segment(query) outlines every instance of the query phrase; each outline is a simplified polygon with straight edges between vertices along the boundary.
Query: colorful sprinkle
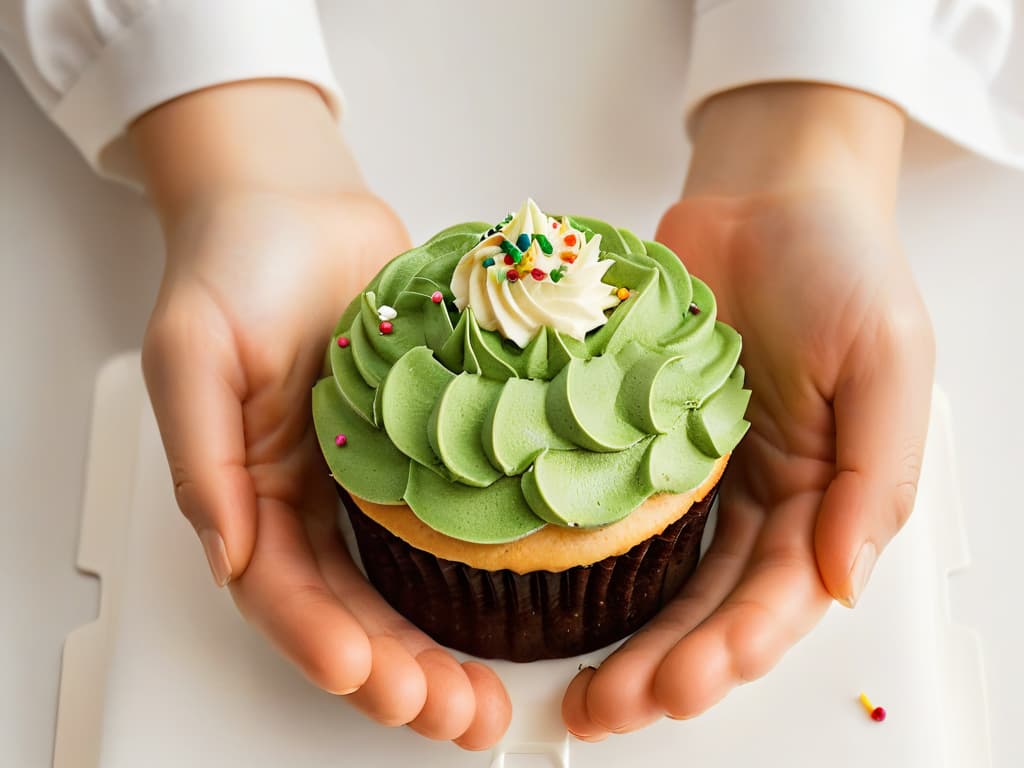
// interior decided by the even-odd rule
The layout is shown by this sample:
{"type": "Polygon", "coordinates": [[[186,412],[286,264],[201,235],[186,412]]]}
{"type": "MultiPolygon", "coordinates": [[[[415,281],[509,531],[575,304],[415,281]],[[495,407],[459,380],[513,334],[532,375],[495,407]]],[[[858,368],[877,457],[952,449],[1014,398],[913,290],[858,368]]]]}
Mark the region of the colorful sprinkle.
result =
{"type": "Polygon", "coordinates": [[[699,315],[701,312],[700,308],[696,304],[691,302],[689,308],[689,312],[694,315],[699,315]]]}
{"type": "Polygon", "coordinates": [[[509,282],[513,283],[519,280],[519,273],[514,269],[509,269],[506,273],[506,277],[509,282]]]}
{"type": "Polygon", "coordinates": [[[384,335],[390,335],[393,331],[393,324],[388,321],[382,321],[379,325],[379,329],[380,333],[384,335]]]}
{"type": "Polygon", "coordinates": [[[337,343],[338,347],[343,349],[348,347],[350,344],[350,339],[345,336],[338,336],[337,343]]]}
{"type": "Polygon", "coordinates": [[[485,268],[489,268],[495,264],[495,260],[491,257],[488,257],[483,260],[482,264],[485,268]]]}
{"type": "Polygon", "coordinates": [[[337,434],[334,441],[337,447],[344,447],[348,442],[346,434],[337,434]]]}
{"type": "Polygon", "coordinates": [[[559,225],[558,221],[553,219],[551,222],[552,228],[557,230],[559,226],[559,225]]]}
{"type": "Polygon", "coordinates": [[[382,305],[378,308],[377,312],[379,319],[383,321],[389,321],[395,319],[398,313],[393,307],[386,305],[382,305]]]}
{"type": "Polygon", "coordinates": [[[577,259],[578,254],[571,251],[562,251],[560,254],[560,259],[564,262],[571,264],[577,259]]]}
{"type": "Polygon", "coordinates": [[[443,295],[441,291],[434,291],[431,296],[431,301],[436,304],[441,304],[443,300],[443,295]]]}
{"type": "Polygon", "coordinates": [[[509,212],[506,216],[498,226],[501,226],[510,222],[513,218],[513,213],[509,212]]]}
{"type": "Polygon", "coordinates": [[[559,282],[562,278],[565,270],[565,266],[561,265],[557,269],[550,271],[550,276],[551,280],[555,283],[559,282]]]}
{"type": "Polygon", "coordinates": [[[515,263],[513,256],[507,254],[504,258],[504,263],[507,265],[511,265],[515,263]]]}
{"type": "Polygon", "coordinates": [[[521,250],[517,248],[515,244],[508,240],[503,240],[500,244],[501,250],[516,261],[520,260],[522,256],[521,250]]]}
{"type": "Polygon", "coordinates": [[[571,247],[575,246],[577,242],[577,238],[574,233],[570,233],[563,238],[564,245],[571,247]]]}
{"type": "Polygon", "coordinates": [[[534,235],[534,241],[539,244],[542,251],[546,254],[551,254],[553,250],[552,244],[546,236],[542,234],[538,234],[534,235]]]}
{"type": "Polygon", "coordinates": [[[620,287],[616,293],[617,298],[621,301],[627,300],[631,296],[629,289],[624,287],[620,287]]]}
{"type": "Polygon", "coordinates": [[[864,693],[862,692],[859,697],[859,701],[868,713],[872,720],[876,722],[882,722],[886,719],[887,713],[883,707],[876,707],[864,693]]]}
{"type": "Polygon", "coordinates": [[[534,280],[541,281],[545,279],[548,275],[542,269],[538,268],[533,268],[530,273],[534,280]]]}
{"type": "Polygon", "coordinates": [[[531,244],[531,238],[529,234],[525,233],[521,233],[517,238],[516,245],[520,251],[525,251],[530,248],[531,244]]]}

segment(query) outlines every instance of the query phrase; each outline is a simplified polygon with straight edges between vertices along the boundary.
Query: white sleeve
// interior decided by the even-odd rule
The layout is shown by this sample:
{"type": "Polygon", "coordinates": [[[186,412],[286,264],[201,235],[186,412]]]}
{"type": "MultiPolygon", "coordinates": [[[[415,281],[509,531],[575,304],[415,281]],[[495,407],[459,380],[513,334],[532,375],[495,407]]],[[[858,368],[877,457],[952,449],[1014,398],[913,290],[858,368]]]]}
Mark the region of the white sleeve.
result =
{"type": "Polygon", "coordinates": [[[1007,164],[1024,167],[1024,100],[1020,99],[1019,71],[1011,72],[1013,60],[1021,61],[1024,56],[1022,29],[1014,36],[1014,0],[830,0],[697,0],[687,97],[688,119],[711,95],[749,84],[774,81],[810,81],[837,84],[874,94],[898,104],[914,119],[970,149],[1007,164]]]}
{"type": "Polygon", "coordinates": [[[0,0],[0,52],[8,59],[35,100],[100,174],[137,182],[139,173],[126,141],[126,130],[133,120],[155,106],[186,93],[216,84],[246,79],[274,77],[304,80],[318,87],[335,116],[340,110],[340,93],[331,70],[322,38],[315,0],[0,0]]]}

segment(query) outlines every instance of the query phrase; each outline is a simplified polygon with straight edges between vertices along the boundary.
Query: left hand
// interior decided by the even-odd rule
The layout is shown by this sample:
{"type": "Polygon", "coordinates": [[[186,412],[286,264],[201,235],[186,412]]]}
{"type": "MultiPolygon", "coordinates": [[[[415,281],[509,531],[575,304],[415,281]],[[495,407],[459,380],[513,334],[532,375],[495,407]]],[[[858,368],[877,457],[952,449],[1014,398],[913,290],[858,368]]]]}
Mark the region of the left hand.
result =
{"type": "Polygon", "coordinates": [[[657,235],[716,293],[720,318],[741,332],[747,383],[753,394],[747,417],[753,426],[732,458],[721,488],[718,527],[710,550],[679,595],[597,669],[581,670],[566,691],[562,713],[571,732],[587,741],[634,730],[662,717],[691,718],[713,705],[735,686],[762,676],[823,616],[833,598],[852,608],[861,593],[878,555],[911,514],[925,439],[933,375],[933,343],[929,320],[898,242],[892,217],[903,117],[887,103],[844,89],[813,85],[756,86],[719,97],[704,108],[685,196],[664,215],[657,235]]]}

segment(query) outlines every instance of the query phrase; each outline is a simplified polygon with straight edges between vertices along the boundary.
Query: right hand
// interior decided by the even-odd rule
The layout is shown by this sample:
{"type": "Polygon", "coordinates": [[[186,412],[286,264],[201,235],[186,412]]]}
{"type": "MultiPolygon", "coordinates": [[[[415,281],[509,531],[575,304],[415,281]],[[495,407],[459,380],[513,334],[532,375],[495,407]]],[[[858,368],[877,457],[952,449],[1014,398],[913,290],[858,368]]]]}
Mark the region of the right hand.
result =
{"type": "Polygon", "coordinates": [[[382,725],[406,725],[431,739],[449,739],[465,749],[488,749],[503,735],[512,714],[508,696],[495,673],[479,662],[458,663],[449,653],[393,610],[357,570],[336,529],[337,496],[319,451],[311,416],[311,388],[319,377],[330,332],[342,310],[387,260],[408,247],[408,237],[393,211],[367,192],[323,102],[312,88],[299,83],[259,81],[219,87],[181,97],[139,119],[131,135],[144,168],[148,190],[162,218],[167,246],[166,272],[144,342],[143,368],[171,469],[177,502],[200,536],[217,584],[228,584],[240,611],[319,687],[342,696],[382,725]]]}

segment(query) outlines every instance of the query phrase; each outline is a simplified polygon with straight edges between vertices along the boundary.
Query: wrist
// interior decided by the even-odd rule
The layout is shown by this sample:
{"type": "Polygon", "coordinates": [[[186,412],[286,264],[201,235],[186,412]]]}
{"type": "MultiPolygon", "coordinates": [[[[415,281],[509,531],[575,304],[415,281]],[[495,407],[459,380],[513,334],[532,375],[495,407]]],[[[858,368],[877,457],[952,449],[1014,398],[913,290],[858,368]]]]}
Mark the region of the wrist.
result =
{"type": "Polygon", "coordinates": [[[147,192],[166,228],[195,208],[226,197],[263,192],[302,194],[331,193],[363,189],[363,183],[355,163],[324,101],[313,86],[296,80],[253,80],[215,86],[185,95],[157,107],[139,118],[130,128],[130,138],[141,165],[147,192]]]}
{"type": "Polygon", "coordinates": [[[755,192],[781,193],[821,189],[857,194],[890,212],[896,200],[905,119],[902,112],[892,104],[868,94],[836,86],[799,83],[780,83],[745,87],[715,96],[702,107],[694,124],[693,152],[684,195],[737,195],[755,192]]]}

